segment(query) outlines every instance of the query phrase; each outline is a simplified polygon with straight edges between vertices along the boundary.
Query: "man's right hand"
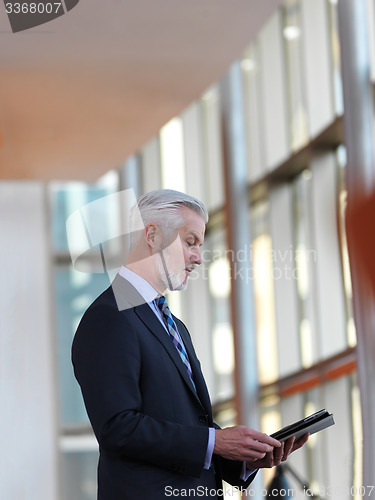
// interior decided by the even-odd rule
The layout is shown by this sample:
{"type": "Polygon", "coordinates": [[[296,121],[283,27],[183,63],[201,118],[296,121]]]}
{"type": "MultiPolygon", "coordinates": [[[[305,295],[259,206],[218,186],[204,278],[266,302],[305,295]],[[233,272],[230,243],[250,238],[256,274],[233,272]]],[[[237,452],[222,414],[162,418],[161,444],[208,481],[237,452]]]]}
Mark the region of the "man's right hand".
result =
{"type": "Polygon", "coordinates": [[[265,457],[266,453],[272,452],[274,448],[281,448],[281,442],[263,433],[256,431],[245,426],[235,426],[215,431],[215,440],[214,453],[230,460],[252,461],[261,459],[265,457]]]}

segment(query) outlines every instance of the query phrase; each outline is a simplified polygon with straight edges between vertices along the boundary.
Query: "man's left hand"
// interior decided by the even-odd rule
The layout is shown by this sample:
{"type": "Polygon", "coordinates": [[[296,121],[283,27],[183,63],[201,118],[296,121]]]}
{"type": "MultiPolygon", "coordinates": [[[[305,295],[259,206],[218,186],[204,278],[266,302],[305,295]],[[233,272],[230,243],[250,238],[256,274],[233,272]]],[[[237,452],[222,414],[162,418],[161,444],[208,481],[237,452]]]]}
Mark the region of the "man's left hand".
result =
{"type": "Polygon", "coordinates": [[[247,462],[247,469],[271,468],[280,465],[280,463],[286,461],[290,454],[303,446],[307,441],[309,437],[308,433],[303,436],[297,440],[293,437],[289,438],[286,442],[282,442],[282,447],[276,448],[271,452],[266,453],[266,455],[261,459],[256,460],[247,462]]]}

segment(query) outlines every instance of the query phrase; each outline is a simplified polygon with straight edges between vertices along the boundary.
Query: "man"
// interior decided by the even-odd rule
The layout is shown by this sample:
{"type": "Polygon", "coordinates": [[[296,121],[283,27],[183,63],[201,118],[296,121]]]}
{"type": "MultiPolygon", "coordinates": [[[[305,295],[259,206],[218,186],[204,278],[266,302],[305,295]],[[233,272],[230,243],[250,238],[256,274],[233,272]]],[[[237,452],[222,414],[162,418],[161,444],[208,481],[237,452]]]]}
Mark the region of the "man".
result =
{"type": "Polygon", "coordinates": [[[205,206],[194,198],[172,190],[159,190],[147,194],[140,199],[137,206],[144,223],[144,230],[132,235],[128,260],[108,289],[96,299],[83,316],[74,339],[72,353],[75,375],[81,387],[88,414],[100,447],[98,474],[98,500],[164,499],[169,496],[198,496],[202,498],[220,498],[221,479],[240,487],[246,487],[254,477],[258,468],[277,465],[306,441],[307,436],[294,443],[293,438],[284,445],[269,436],[243,426],[220,429],[213,422],[211,405],[203,376],[188,332],[184,324],[171,314],[163,294],[167,290],[185,289],[191,271],[202,262],[200,251],[208,218],[205,206]]]}

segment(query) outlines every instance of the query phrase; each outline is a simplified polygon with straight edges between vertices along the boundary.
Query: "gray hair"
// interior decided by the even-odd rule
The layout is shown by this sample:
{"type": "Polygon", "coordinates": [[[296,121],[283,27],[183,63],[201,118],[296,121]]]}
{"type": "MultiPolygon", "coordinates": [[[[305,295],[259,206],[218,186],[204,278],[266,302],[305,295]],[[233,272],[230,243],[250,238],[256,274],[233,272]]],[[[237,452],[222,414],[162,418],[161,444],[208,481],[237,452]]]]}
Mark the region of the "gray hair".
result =
{"type": "MultiPolygon", "coordinates": [[[[134,220],[136,209],[138,209],[142,218],[143,222],[145,226],[152,222],[158,225],[166,232],[169,230],[175,230],[183,226],[184,222],[180,209],[186,207],[198,213],[207,225],[208,219],[208,211],[204,204],[196,198],[181,192],[169,189],[161,189],[149,192],[140,197],[137,203],[132,209],[130,215],[130,230],[134,225],[134,220]]],[[[139,239],[131,237],[130,243],[134,245],[134,241],[139,239]]]]}

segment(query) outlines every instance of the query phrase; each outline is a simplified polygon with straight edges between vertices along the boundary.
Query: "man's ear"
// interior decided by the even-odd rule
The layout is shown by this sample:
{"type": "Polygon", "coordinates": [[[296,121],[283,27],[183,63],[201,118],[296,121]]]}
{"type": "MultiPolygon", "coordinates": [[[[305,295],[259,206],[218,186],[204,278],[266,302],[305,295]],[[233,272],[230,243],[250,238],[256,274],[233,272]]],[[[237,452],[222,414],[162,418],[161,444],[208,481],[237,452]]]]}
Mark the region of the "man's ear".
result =
{"type": "Polygon", "coordinates": [[[155,224],[153,223],[149,223],[145,228],[145,235],[146,241],[148,245],[151,249],[155,251],[159,251],[161,246],[161,231],[159,227],[155,224]]]}

